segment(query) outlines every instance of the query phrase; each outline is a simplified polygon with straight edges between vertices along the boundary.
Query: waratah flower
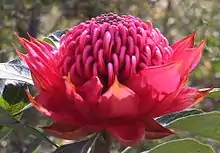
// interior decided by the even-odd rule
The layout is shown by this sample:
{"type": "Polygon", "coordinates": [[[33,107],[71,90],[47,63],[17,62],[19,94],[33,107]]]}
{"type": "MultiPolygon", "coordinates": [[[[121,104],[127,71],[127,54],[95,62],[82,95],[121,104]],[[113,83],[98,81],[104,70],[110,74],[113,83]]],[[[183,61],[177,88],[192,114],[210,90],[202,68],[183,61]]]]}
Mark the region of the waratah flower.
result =
{"type": "Polygon", "coordinates": [[[206,41],[202,41],[197,47],[194,47],[194,33],[171,45],[158,29],[153,27],[150,21],[145,22],[138,18],[128,15],[124,15],[120,16],[113,13],[107,13],[80,24],[68,30],[66,34],[61,37],[60,43],[60,47],[56,48],[48,43],[33,38],[29,41],[23,38],[19,38],[21,43],[27,51],[28,55],[19,53],[20,57],[26,62],[30,69],[35,84],[39,91],[38,95],[35,98],[28,94],[30,100],[37,109],[54,120],[53,124],[45,129],[56,136],[67,139],[77,139],[92,133],[104,131],[110,134],[124,145],[133,145],[144,139],[152,139],[165,137],[175,132],[166,128],[156,122],[155,118],[191,107],[201,101],[208,91],[200,91],[199,89],[188,87],[186,84],[189,73],[195,68],[199,61],[206,41]]]}

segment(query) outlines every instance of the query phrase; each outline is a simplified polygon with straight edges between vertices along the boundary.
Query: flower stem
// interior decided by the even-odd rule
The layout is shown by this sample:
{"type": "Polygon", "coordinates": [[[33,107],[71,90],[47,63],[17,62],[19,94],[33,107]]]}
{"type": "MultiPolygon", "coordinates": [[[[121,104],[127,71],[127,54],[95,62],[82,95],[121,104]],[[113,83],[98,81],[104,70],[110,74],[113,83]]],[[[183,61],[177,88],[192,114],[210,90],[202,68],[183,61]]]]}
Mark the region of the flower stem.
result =
{"type": "Polygon", "coordinates": [[[105,141],[107,146],[109,149],[109,151],[112,144],[112,139],[111,135],[107,133],[103,133],[103,137],[105,141]]]}
{"type": "Polygon", "coordinates": [[[100,136],[100,134],[96,134],[94,140],[93,140],[91,145],[88,150],[87,153],[93,153],[96,142],[100,136]]]}

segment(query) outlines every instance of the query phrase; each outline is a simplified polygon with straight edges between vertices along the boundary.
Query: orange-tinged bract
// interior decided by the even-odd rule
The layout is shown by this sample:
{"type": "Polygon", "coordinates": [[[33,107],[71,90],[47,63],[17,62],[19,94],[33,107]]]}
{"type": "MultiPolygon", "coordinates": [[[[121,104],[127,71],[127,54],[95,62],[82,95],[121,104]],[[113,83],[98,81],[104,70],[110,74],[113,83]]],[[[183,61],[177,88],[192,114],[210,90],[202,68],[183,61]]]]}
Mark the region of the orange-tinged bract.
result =
{"type": "Polygon", "coordinates": [[[33,97],[28,93],[29,99],[38,110],[53,119],[54,123],[50,126],[43,129],[56,136],[67,139],[77,139],[91,133],[104,131],[109,133],[124,145],[132,145],[136,144],[143,139],[153,139],[165,137],[175,132],[158,124],[154,119],[157,117],[182,110],[193,106],[202,100],[209,90],[201,91],[199,89],[188,87],[186,84],[189,74],[199,62],[206,41],[201,42],[197,47],[194,47],[194,33],[171,45],[158,29],[154,28],[150,21],[145,22],[138,18],[128,15],[124,15],[120,16],[113,13],[107,13],[80,24],[68,30],[66,34],[61,37],[60,43],[60,47],[56,48],[49,44],[31,37],[30,41],[23,38],[19,38],[21,43],[27,51],[27,55],[19,54],[22,59],[26,61],[31,71],[34,82],[39,91],[37,96],[33,97]]]}

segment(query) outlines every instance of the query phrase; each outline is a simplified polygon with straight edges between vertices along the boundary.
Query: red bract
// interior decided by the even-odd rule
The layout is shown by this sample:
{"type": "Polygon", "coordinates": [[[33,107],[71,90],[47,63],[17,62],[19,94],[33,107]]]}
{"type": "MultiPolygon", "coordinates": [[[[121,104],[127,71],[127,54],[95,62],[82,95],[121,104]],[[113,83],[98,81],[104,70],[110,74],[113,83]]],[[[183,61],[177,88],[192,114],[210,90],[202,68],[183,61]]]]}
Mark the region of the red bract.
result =
{"type": "Polygon", "coordinates": [[[144,22],[138,18],[125,15],[121,16],[111,13],[102,15],[80,24],[70,29],[60,40],[60,47],[56,48],[44,42],[33,38],[29,41],[19,37],[21,43],[27,51],[28,55],[19,54],[21,58],[25,60],[31,70],[34,82],[40,93],[34,98],[29,95],[30,100],[39,111],[50,117],[54,120],[54,124],[44,129],[59,137],[67,139],[76,139],[91,133],[103,131],[108,132],[123,144],[128,145],[134,145],[144,138],[149,139],[161,138],[170,135],[173,131],[162,126],[155,121],[154,118],[191,107],[202,100],[209,90],[203,91],[186,86],[187,79],[189,74],[199,62],[205,44],[205,40],[196,47],[194,47],[194,33],[177,42],[170,46],[167,39],[161,34],[159,30],[153,27],[151,21],[144,22]]]}

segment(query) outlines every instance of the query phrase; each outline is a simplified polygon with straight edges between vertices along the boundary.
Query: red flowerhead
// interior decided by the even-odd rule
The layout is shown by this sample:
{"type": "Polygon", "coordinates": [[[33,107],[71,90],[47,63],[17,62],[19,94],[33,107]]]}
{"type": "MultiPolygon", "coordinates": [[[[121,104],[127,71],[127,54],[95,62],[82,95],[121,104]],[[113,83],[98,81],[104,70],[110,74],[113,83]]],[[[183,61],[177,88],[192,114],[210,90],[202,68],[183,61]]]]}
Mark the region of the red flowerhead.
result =
{"type": "Polygon", "coordinates": [[[26,61],[31,71],[34,82],[40,93],[34,98],[29,95],[30,100],[37,109],[54,120],[54,124],[44,129],[57,136],[68,139],[76,139],[94,132],[104,131],[109,133],[123,144],[128,145],[132,145],[138,143],[142,138],[151,139],[164,137],[173,133],[173,131],[165,128],[156,122],[154,118],[191,107],[201,101],[208,91],[201,91],[197,89],[185,86],[189,74],[199,62],[206,41],[204,41],[194,48],[194,33],[177,42],[170,46],[168,41],[149,21],[145,22],[138,18],[128,15],[124,15],[120,16],[113,13],[107,13],[80,24],[68,30],[66,34],[61,37],[60,43],[60,47],[56,48],[45,42],[33,38],[29,41],[19,37],[21,43],[27,51],[28,55],[19,54],[22,59],[26,61]]]}

